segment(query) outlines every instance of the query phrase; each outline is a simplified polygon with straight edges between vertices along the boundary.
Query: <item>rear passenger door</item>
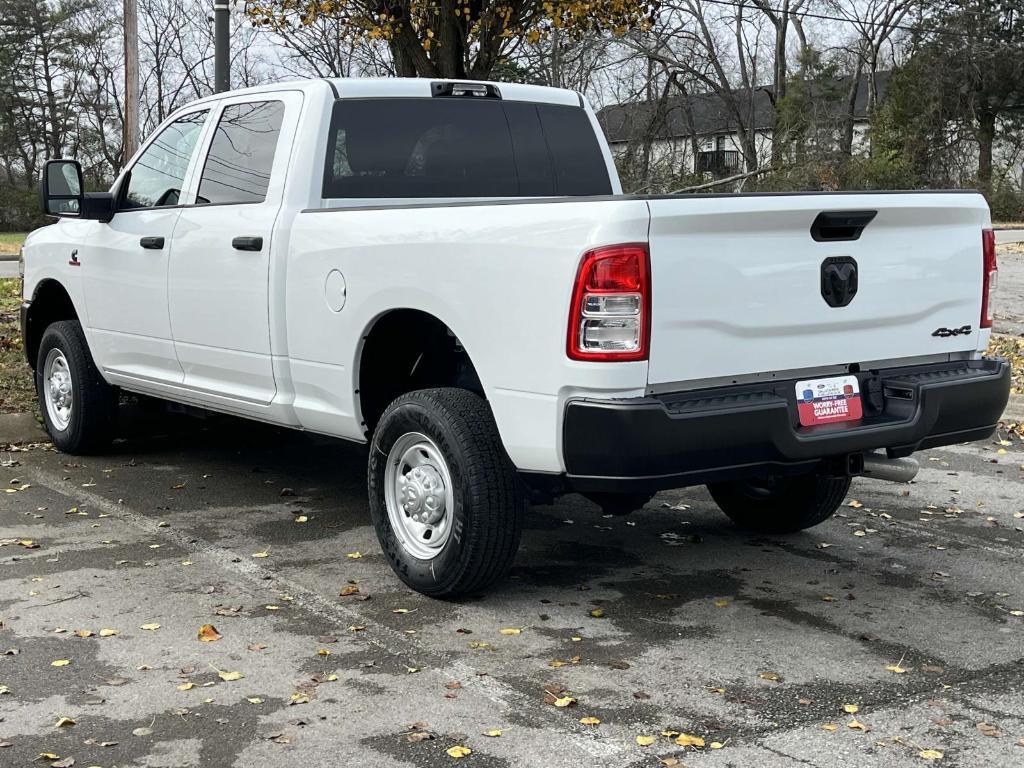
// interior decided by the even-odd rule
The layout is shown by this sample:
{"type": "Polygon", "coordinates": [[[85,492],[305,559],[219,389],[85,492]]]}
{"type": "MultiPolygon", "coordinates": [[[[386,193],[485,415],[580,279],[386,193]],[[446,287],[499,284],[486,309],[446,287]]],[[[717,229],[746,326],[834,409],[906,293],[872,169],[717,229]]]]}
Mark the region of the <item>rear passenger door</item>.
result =
{"type": "Polygon", "coordinates": [[[228,399],[259,406],[270,404],[276,392],[270,334],[269,278],[275,223],[279,214],[295,129],[303,97],[298,92],[284,92],[224,99],[214,119],[199,166],[194,197],[182,211],[174,230],[168,284],[171,330],[178,359],[184,371],[184,385],[213,403],[228,399]]]}

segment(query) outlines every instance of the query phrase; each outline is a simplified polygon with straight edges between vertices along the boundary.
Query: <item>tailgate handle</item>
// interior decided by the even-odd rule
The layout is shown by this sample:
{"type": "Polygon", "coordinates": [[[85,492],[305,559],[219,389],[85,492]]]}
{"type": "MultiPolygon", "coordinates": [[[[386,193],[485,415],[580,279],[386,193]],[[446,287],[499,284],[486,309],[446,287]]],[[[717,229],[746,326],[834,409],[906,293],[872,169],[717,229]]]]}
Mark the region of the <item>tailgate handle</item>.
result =
{"type": "Polygon", "coordinates": [[[824,211],[819,213],[811,226],[810,233],[813,239],[818,242],[853,241],[858,239],[865,228],[873,219],[877,215],[877,211],[840,211],[836,212],[824,211]]]}

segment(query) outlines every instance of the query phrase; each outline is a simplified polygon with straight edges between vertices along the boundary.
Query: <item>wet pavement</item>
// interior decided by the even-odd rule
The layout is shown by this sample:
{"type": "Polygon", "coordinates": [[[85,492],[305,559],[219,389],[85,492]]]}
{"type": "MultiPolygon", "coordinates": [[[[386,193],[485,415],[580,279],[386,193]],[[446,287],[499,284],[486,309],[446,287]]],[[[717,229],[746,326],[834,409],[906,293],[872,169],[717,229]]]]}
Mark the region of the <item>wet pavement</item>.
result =
{"type": "Polygon", "coordinates": [[[69,457],[41,446],[0,455],[0,657],[0,766],[81,766],[572,766],[1024,766],[1024,449],[1016,438],[1006,447],[994,440],[926,452],[917,482],[906,486],[859,479],[837,517],[811,531],[788,537],[759,537],[734,529],[701,488],[661,494],[644,511],[609,519],[579,496],[532,510],[512,576],[488,594],[454,604],[430,600],[405,589],[384,562],[368,519],[364,448],[230,419],[151,415],[130,420],[127,436],[104,457],[69,457]],[[221,639],[201,643],[196,634],[205,623],[214,625],[221,639]],[[448,755],[458,745],[472,751],[462,759],[448,755]]]}

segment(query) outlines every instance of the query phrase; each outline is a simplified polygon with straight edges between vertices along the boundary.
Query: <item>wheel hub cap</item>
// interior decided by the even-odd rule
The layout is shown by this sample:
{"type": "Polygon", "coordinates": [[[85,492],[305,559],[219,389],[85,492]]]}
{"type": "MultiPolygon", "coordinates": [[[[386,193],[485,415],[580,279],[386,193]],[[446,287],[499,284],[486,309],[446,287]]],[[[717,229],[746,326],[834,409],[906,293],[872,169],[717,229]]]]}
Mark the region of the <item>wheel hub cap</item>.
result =
{"type": "Polygon", "coordinates": [[[398,495],[403,501],[403,510],[413,521],[430,525],[437,523],[444,517],[446,498],[446,490],[442,479],[438,471],[430,465],[416,466],[404,474],[398,476],[398,495]]]}
{"type": "Polygon", "coordinates": [[[451,534],[453,512],[451,474],[446,460],[435,442],[422,433],[406,433],[398,438],[388,453],[384,482],[385,503],[391,527],[398,541],[408,553],[419,559],[428,560],[438,556],[451,534]]]}
{"type": "Polygon", "coordinates": [[[53,427],[61,431],[66,429],[70,423],[73,399],[73,383],[68,362],[62,351],[55,348],[50,350],[44,363],[43,378],[43,392],[47,414],[53,427]]]}

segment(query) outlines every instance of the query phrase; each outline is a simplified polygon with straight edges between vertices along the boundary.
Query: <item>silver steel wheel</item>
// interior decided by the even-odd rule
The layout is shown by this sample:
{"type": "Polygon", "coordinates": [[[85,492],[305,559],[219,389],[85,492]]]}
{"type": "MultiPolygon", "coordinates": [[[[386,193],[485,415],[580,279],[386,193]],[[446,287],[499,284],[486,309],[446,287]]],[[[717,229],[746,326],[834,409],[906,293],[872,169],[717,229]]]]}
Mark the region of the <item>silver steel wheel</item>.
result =
{"type": "Polygon", "coordinates": [[[412,556],[424,560],[432,559],[438,555],[450,536],[453,516],[452,483],[448,466],[439,448],[431,439],[422,433],[412,432],[400,436],[388,453],[384,482],[385,503],[392,529],[402,545],[412,556]]]}
{"type": "Polygon", "coordinates": [[[43,391],[45,404],[50,421],[54,428],[60,431],[66,430],[70,423],[72,415],[73,391],[73,382],[68,362],[63,352],[57,348],[53,348],[48,353],[44,364],[43,375],[43,391]]]}

